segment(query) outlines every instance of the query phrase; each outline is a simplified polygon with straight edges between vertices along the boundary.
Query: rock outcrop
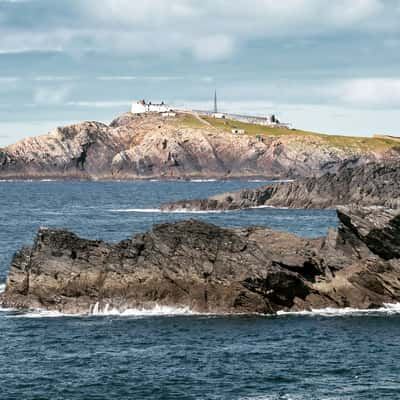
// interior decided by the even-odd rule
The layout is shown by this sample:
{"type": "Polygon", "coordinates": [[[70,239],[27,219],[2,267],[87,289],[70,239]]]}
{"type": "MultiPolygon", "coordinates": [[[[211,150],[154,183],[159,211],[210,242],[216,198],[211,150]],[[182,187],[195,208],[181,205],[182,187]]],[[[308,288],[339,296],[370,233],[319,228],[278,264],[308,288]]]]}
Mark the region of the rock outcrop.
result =
{"type": "Polygon", "coordinates": [[[271,178],[296,177],[318,175],[328,171],[334,172],[343,164],[357,166],[369,161],[383,160],[399,156],[398,143],[385,139],[338,138],[293,130],[273,129],[269,132],[265,127],[248,124],[249,134],[237,135],[230,133],[235,122],[226,120],[223,125],[191,113],[182,113],[170,118],[157,114],[135,115],[128,113],[117,118],[109,125],[93,122],[86,122],[56,129],[46,135],[26,139],[0,150],[0,179],[131,179],[212,177],[216,178],[261,176],[271,178]],[[263,131],[262,135],[251,132],[263,131]]]}
{"type": "Polygon", "coordinates": [[[204,199],[191,199],[164,204],[160,207],[164,211],[195,210],[231,210],[263,206],[268,206],[298,208],[334,208],[341,205],[352,204],[362,206],[382,206],[395,209],[400,208],[400,162],[396,161],[365,164],[354,168],[342,167],[335,173],[327,173],[322,176],[305,178],[290,182],[279,183],[274,185],[269,185],[253,189],[244,189],[237,192],[221,194],[204,199]]]}
{"type": "Polygon", "coordinates": [[[338,211],[340,222],[338,229],[319,239],[306,239],[286,233],[258,227],[235,229],[225,229],[203,222],[193,220],[155,226],[151,231],[115,244],[83,239],[65,230],[40,229],[32,247],[24,248],[14,256],[5,291],[0,297],[0,305],[22,309],[39,308],[70,313],[87,312],[96,305],[99,310],[110,307],[123,311],[128,308],[150,308],[158,305],[189,307],[194,311],[213,313],[274,313],[280,310],[297,310],[328,307],[342,307],[375,308],[387,303],[400,301],[400,214],[393,210],[371,207],[367,208],[342,208],[338,211]]]}

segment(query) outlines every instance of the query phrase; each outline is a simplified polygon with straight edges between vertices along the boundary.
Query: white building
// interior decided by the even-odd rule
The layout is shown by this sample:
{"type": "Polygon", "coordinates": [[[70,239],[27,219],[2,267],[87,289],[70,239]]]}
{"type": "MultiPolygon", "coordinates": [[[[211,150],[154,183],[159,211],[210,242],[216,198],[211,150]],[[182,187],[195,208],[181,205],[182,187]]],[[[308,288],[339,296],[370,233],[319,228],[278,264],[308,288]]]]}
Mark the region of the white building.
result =
{"type": "Polygon", "coordinates": [[[213,113],[213,117],[219,119],[224,119],[226,118],[225,114],[221,113],[216,112],[218,113],[213,113]]]}
{"type": "Polygon", "coordinates": [[[160,114],[164,117],[175,117],[176,115],[176,113],[174,112],[167,111],[169,112],[163,112],[160,114]]]}
{"type": "Polygon", "coordinates": [[[161,113],[166,113],[172,111],[171,107],[168,106],[163,103],[165,102],[159,103],[150,103],[152,102],[146,103],[145,99],[137,102],[132,104],[131,111],[134,114],[138,114],[150,112],[161,113]]]}

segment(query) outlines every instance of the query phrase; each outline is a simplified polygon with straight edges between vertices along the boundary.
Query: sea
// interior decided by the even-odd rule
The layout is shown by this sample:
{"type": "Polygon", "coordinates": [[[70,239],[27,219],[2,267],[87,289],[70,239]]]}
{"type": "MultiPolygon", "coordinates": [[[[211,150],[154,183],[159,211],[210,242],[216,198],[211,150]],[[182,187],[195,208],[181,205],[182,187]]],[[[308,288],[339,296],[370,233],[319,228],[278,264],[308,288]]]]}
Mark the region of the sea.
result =
{"type": "MultiPolygon", "coordinates": [[[[0,400],[53,400],[186,399],[267,400],[400,399],[400,305],[392,304],[375,311],[364,311],[352,309],[335,310],[329,309],[298,313],[281,313],[275,316],[248,315],[224,316],[197,314],[188,309],[158,306],[149,311],[133,310],[120,314],[112,310],[75,316],[39,311],[22,312],[0,308],[0,400]]],[[[227,181],[197,180],[192,181],[80,182],[41,181],[37,182],[0,181],[0,291],[4,289],[7,274],[13,254],[24,245],[30,245],[39,226],[60,227],[72,230],[82,237],[117,242],[136,233],[148,231],[155,224],[185,219],[201,219],[224,227],[236,227],[254,225],[283,230],[307,237],[319,237],[338,225],[335,210],[309,210],[272,208],[268,207],[226,212],[160,213],[160,204],[179,199],[204,197],[218,193],[263,185],[266,181],[227,181]]]]}

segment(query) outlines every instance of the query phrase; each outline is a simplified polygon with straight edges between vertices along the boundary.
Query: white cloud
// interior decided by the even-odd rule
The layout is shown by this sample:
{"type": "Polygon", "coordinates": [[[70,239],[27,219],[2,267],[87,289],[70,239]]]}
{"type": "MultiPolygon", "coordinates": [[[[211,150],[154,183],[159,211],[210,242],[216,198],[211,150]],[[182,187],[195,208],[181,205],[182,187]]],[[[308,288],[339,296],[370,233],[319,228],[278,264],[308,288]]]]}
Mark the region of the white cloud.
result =
{"type": "Polygon", "coordinates": [[[365,78],[361,79],[341,80],[330,85],[323,91],[328,97],[332,95],[335,101],[341,104],[347,104],[360,107],[400,107],[400,78],[365,78]]]}
{"type": "Polygon", "coordinates": [[[193,47],[193,52],[195,56],[198,60],[205,61],[216,61],[227,58],[233,53],[234,49],[234,41],[231,37],[224,35],[209,35],[211,36],[202,37],[195,41],[193,47]]]}
{"type": "Polygon", "coordinates": [[[71,106],[81,107],[96,108],[107,108],[122,107],[126,107],[127,111],[129,110],[129,107],[132,102],[131,100],[126,100],[124,101],[70,101],[66,103],[66,105],[71,106]]]}
{"type": "MultiPolygon", "coordinates": [[[[170,0],[148,0],[141,2],[129,0],[87,0],[70,3],[70,14],[63,16],[51,14],[52,10],[48,9],[48,24],[42,24],[40,20],[31,21],[35,29],[19,30],[0,28],[1,41],[0,52],[55,51],[115,50],[132,53],[174,53],[191,52],[197,60],[216,61],[230,57],[238,46],[252,39],[268,39],[274,37],[289,37],[298,39],[313,36],[351,32],[399,33],[400,27],[398,20],[400,13],[394,1],[376,0],[287,0],[283,1],[271,0],[170,0]]],[[[37,0],[38,8],[41,2],[37,0]]]]}
{"type": "Polygon", "coordinates": [[[70,87],[46,88],[42,87],[37,89],[36,89],[33,96],[33,100],[34,104],[39,105],[57,105],[64,104],[70,92],[70,87]]]}
{"type": "Polygon", "coordinates": [[[0,28],[1,41],[0,44],[0,54],[13,54],[30,52],[34,51],[39,52],[61,52],[72,36],[71,32],[64,31],[62,32],[53,32],[50,34],[47,32],[41,32],[17,31],[13,30],[9,31],[0,28]]]}
{"type": "Polygon", "coordinates": [[[0,0],[0,4],[3,3],[26,3],[36,1],[38,0],[0,0]]]}
{"type": "Polygon", "coordinates": [[[33,78],[34,81],[45,82],[52,82],[73,81],[81,79],[77,76],[55,76],[49,75],[47,76],[37,76],[33,78]]]}
{"type": "Polygon", "coordinates": [[[138,78],[135,76],[100,76],[95,79],[102,81],[126,81],[135,80],[138,78]]]}
{"type": "Polygon", "coordinates": [[[19,81],[21,79],[18,77],[10,77],[12,76],[8,77],[9,76],[5,77],[0,77],[0,83],[11,83],[19,81]]]}

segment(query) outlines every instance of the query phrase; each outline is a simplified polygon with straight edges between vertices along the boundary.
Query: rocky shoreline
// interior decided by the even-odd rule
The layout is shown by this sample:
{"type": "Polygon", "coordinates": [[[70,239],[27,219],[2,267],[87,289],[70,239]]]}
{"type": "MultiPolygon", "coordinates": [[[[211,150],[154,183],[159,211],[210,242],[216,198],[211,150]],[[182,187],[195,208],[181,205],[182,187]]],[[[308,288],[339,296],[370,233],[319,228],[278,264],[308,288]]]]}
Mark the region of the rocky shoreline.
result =
{"type": "Polygon", "coordinates": [[[127,309],[138,308],[150,309],[158,306],[185,307],[195,312],[220,314],[252,313],[273,314],[279,311],[296,311],[332,307],[336,308],[349,307],[368,309],[400,301],[400,215],[399,211],[376,207],[343,207],[338,210],[339,228],[329,232],[325,238],[307,239],[287,233],[259,227],[227,229],[203,222],[192,220],[154,226],[152,230],[115,244],[79,238],[73,233],[63,230],[40,228],[33,245],[22,249],[13,257],[5,291],[0,296],[0,304],[4,307],[23,309],[41,309],[70,313],[90,312],[96,304],[97,309],[113,308],[122,312],[127,309]]]}
{"type": "Polygon", "coordinates": [[[362,165],[368,162],[398,159],[400,148],[396,142],[385,139],[361,138],[338,138],[294,130],[284,130],[263,131],[265,127],[249,124],[249,134],[238,135],[232,133],[232,121],[225,121],[227,125],[220,125],[215,120],[209,121],[194,113],[180,112],[173,118],[166,118],[156,113],[141,115],[123,114],[109,124],[91,121],[56,128],[46,135],[24,139],[14,144],[0,149],[0,180],[31,180],[52,179],[107,180],[166,179],[219,179],[252,178],[274,179],[306,177],[335,171],[343,165],[352,166],[362,165]]]}
{"type": "Polygon", "coordinates": [[[370,163],[352,168],[342,167],[335,173],[328,173],[318,177],[303,178],[292,182],[287,182],[264,186],[253,189],[245,189],[235,192],[222,194],[203,199],[188,199],[161,205],[161,210],[166,212],[177,211],[191,211],[232,210],[264,206],[299,208],[334,208],[351,204],[362,206],[381,206],[395,209],[400,208],[400,170],[398,161],[379,163],[370,163]]]}

